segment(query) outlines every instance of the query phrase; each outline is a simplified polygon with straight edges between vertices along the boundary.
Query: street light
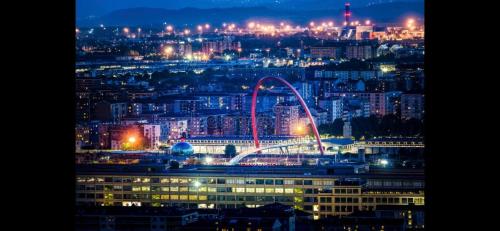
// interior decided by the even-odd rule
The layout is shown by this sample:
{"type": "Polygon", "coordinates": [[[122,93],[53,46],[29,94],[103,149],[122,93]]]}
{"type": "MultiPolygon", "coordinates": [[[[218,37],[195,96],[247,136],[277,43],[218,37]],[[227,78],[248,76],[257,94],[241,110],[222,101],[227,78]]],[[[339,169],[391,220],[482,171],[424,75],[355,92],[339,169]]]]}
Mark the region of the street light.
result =
{"type": "Polygon", "coordinates": [[[194,187],[198,188],[199,186],[200,188],[201,184],[199,181],[194,181],[193,183],[194,187]]]}
{"type": "Polygon", "coordinates": [[[167,57],[167,60],[172,53],[173,53],[173,48],[170,46],[166,46],[168,47],[164,48],[164,52],[167,57]]]}
{"type": "Polygon", "coordinates": [[[205,163],[207,164],[211,164],[213,162],[213,158],[209,156],[205,157],[205,163]]]}
{"type": "Polygon", "coordinates": [[[132,144],[136,142],[136,138],[133,136],[132,136],[128,138],[128,142],[132,144]]]}
{"type": "Polygon", "coordinates": [[[237,50],[239,54],[238,58],[239,57],[240,59],[241,56],[242,48],[238,48],[237,50]]]}

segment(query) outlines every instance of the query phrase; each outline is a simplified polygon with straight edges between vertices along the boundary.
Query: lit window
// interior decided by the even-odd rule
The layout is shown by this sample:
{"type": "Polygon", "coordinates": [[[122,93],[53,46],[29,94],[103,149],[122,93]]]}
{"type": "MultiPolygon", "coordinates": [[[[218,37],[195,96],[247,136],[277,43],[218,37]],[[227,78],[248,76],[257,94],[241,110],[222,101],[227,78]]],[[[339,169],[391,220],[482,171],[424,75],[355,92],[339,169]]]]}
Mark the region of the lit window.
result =
{"type": "Polygon", "coordinates": [[[256,193],[264,193],[264,188],[256,188],[255,192],[256,190],[256,193]]]}
{"type": "Polygon", "coordinates": [[[284,189],[282,188],[276,188],[275,191],[277,193],[283,193],[284,191],[284,189]]]}
{"type": "Polygon", "coordinates": [[[246,192],[249,193],[255,193],[255,188],[246,188],[246,192]]]}
{"type": "Polygon", "coordinates": [[[292,194],[293,193],[293,189],[291,188],[285,188],[285,193],[288,194],[292,194]]]}
{"type": "Polygon", "coordinates": [[[274,188],[266,188],[265,191],[267,193],[274,193],[274,188]]]}
{"type": "Polygon", "coordinates": [[[179,198],[179,200],[188,200],[188,195],[180,195],[179,198]]]}

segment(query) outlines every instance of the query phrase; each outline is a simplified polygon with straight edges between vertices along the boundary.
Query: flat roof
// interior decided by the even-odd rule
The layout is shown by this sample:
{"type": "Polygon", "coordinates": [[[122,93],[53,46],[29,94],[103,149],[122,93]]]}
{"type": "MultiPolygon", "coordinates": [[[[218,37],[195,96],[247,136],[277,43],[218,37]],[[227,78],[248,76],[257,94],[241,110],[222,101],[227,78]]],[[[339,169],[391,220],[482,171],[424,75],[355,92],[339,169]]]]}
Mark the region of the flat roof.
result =
{"type": "Polygon", "coordinates": [[[173,169],[165,169],[165,165],[145,165],[141,166],[133,165],[93,165],[77,165],[76,169],[77,175],[122,175],[155,176],[169,176],[224,177],[263,177],[302,178],[361,178],[384,178],[413,179],[424,180],[424,170],[406,169],[388,169],[381,171],[377,169],[364,173],[354,173],[353,165],[338,165],[330,167],[320,166],[310,166],[306,167],[298,166],[221,166],[195,166],[187,168],[173,169]],[[333,169],[333,173],[329,173],[328,169],[333,169]]]}

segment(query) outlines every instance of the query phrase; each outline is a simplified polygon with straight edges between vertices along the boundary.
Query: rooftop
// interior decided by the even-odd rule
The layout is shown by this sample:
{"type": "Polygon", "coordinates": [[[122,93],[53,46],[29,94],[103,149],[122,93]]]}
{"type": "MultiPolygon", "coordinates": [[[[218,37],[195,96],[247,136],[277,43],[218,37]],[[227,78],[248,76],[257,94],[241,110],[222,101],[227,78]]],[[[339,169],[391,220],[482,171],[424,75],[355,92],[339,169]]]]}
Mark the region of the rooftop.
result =
{"type": "Polygon", "coordinates": [[[161,164],[141,165],[115,165],[109,164],[103,165],[81,164],[76,166],[77,175],[97,175],[101,174],[112,175],[121,175],[126,174],[130,175],[151,176],[184,176],[207,177],[226,177],[230,176],[249,177],[269,177],[302,178],[306,177],[315,178],[349,178],[353,179],[368,178],[388,178],[411,179],[419,179],[424,180],[424,171],[415,169],[390,169],[386,171],[371,170],[367,173],[354,173],[354,167],[360,167],[353,164],[339,164],[332,166],[251,166],[189,166],[188,168],[172,169],[166,169],[165,165],[161,164]],[[331,169],[335,170],[332,173],[331,169]]]}

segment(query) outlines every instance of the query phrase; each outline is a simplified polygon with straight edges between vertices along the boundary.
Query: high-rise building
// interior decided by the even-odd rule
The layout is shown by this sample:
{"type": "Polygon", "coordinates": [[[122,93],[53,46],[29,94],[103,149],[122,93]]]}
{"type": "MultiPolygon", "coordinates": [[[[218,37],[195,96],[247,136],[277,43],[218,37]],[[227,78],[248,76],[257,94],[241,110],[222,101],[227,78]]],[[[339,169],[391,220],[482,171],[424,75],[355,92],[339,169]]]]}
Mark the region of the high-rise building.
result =
{"type": "Polygon", "coordinates": [[[383,116],[387,114],[386,107],[386,93],[372,92],[370,93],[359,93],[361,99],[367,102],[369,102],[370,106],[370,114],[376,115],[379,116],[383,116]]]}
{"type": "Polygon", "coordinates": [[[241,44],[238,40],[238,42],[234,42],[230,40],[225,40],[221,41],[206,41],[202,43],[202,52],[206,54],[221,53],[222,53],[227,50],[234,51],[236,51],[241,48],[241,44]]]}
{"type": "Polygon", "coordinates": [[[339,51],[338,48],[334,47],[311,47],[310,50],[311,58],[334,58],[334,59],[338,58],[339,54],[338,55],[339,51]]]}
{"type": "Polygon", "coordinates": [[[95,106],[95,119],[105,121],[111,121],[116,122],[127,115],[127,103],[123,102],[113,102],[104,101],[97,103],[95,106]]]}
{"type": "Polygon", "coordinates": [[[299,119],[299,106],[288,102],[284,102],[275,105],[273,109],[275,113],[275,135],[292,135],[294,127],[298,123],[299,119]]]}
{"type": "Polygon", "coordinates": [[[343,137],[346,138],[351,138],[352,136],[352,128],[349,121],[345,121],[343,127],[343,137]]]}
{"type": "Polygon", "coordinates": [[[319,106],[327,111],[327,118],[328,122],[332,122],[336,119],[342,118],[343,106],[343,100],[339,97],[330,97],[332,98],[322,99],[324,100],[319,100],[319,106]]]}
{"type": "Polygon", "coordinates": [[[309,107],[310,106],[314,105],[313,92],[313,88],[311,83],[309,82],[298,82],[292,85],[297,89],[297,90],[302,98],[306,103],[309,107]]]}
{"type": "Polygon", "coordinates": [[[197,110],[199,110],[201,106],[201,100],[195,99],[176,99],[174,102],[174,113],[181,113],[192,114],[197,112],[197,110]]]}
{"type": "Polygon", "coordinates": [[[226,116],[223,114],[212,114],[208,116],[207,121],[207,134],[209,135],[213,135],[218,136],[223,135],[223,118],[226,116]]]}
{"type": "Polygon", "coordinates": [[[374,54],[374,49],[369,45],[352,45],[346,47],[346,57],[349,59],[355,59],[362,60],[369,59],[374,57],[373,52],[374,54]]]}
{"type": "Polygon", "coordinates": [[[179,138],[187,136],[188,125],[188,121],[186,118],[166,117],[159,117],[158,122],[161,126],[161,130],[160,141],[165,142],[163,141],[174,139],[179,139],[179,138]]]}
{"type": "Polygon", "coordinates": [[[250,135],[252,134],[251,127],[251,117],[247,115],[228,115],[223,118],[223,135],[250,135]]]}
{"type": "Polygon", "coordinates": [[[161,131],[161,127],[160,124],[145,124],[141,126],[143,130],[144,142],[144,146],[147,148],[154,149],[158,148],[160,140],[161,131]]]}
{"type": "Polygon", "coordinates": [[[188,121],[188,132],[189,136],[203,136],[208,134],[207,131],[208,127],[207,122],[208,124],[208,117],[206,116],[189,116],[191,117],[187,117],[188,121]]]}

